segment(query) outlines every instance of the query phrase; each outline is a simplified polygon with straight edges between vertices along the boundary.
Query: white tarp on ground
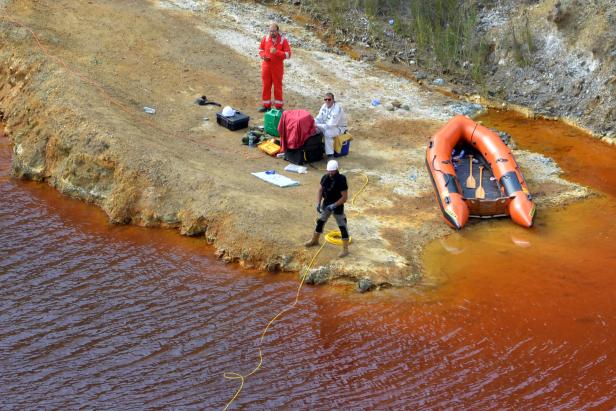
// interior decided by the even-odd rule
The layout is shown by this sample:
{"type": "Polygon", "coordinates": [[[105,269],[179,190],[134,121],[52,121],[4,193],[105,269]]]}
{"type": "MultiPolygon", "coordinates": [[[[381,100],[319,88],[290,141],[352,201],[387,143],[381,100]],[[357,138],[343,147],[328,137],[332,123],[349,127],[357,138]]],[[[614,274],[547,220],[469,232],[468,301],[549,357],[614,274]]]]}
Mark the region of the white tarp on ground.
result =
{"type": "Polygon", "coordinates": [[[275,185],[279,187],[285,187],[298,186],[300,183],[287,177],[277,173],[270,174],[264,171],[264,172],[251,173],[252,175],[267,182],[275,185]]]}

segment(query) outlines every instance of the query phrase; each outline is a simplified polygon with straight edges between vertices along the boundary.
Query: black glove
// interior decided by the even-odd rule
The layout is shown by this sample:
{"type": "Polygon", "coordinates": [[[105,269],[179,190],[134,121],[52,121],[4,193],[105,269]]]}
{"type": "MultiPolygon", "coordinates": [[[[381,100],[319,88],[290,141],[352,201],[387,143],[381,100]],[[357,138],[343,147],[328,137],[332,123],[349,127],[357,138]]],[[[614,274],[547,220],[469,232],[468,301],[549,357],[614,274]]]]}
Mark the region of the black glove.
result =
{"type": "Polygon", "coordinates": [[[335,203],[333,203],[326,206],[326,209],[330,211],[335,211],[333,210],[337,207],[335,203]]]}
{"type": "Polygon", "coordinates": [[[321,205],[320,203],[316,205],[316,209],[319,214],[323,213],[322,212],[321,205]]]}

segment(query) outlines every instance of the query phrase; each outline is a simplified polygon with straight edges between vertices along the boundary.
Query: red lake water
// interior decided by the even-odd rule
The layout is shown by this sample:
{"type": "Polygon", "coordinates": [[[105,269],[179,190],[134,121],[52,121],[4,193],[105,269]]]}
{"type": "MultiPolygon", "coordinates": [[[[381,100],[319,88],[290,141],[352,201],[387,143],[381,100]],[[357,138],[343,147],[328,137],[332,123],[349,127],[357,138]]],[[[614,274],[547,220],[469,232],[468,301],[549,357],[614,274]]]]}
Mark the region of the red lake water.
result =
{"type": "MultiPolygon", "coordinates": [[[[616,240],[615,150],[559,123],[529,121],[508,115],[483,118],[484,123],[510,132],[521,147],[552,155],[563,168],[567,178],[592,186],[604,194],[559,209],[539,210],[533,229],[518,228],[507,219],[481,222],[429,245],[425,255],[426,277],[417,287],[359,294],[347,287],[302,287],[298,305],[272,325],[263,342],[263,366],[248,379],[230,409],[330,409],[359,410],[390,409],[613,409],[616,405],[616,240]]],[[[19,181],[9,176],[11,151],[7,138],[0,136],[0,397],[7,409],[144,409],[223,409],[240,385],[222,378],[225,371],[248,373],[257,365],[260,333],[273,316],[293,301],[299,283],[298,274],[249,272],[219,262],[203,240],[181,237],[173,231],[109,225],[104,214],[97,208],[63,196],[43,184],[19,181]]]]}

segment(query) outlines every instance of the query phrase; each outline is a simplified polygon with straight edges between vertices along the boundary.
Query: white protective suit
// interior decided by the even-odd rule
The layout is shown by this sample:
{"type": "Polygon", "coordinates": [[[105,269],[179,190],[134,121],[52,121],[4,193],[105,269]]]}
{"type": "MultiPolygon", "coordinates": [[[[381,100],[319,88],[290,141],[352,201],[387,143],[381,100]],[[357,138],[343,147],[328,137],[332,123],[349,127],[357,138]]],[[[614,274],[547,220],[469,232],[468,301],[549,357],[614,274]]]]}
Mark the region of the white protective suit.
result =
{"type": "Polygon", "coordinates": [[[334,102],[331,108],[328,108],[326,103],[322,105],[315,120],[317,128],[324,134],[325,150],[326,155],[334,155],[334,145],[333,141],[335,137],[344,133],[347,128],[347,121],[346,116],[340,104],[336,102],[334,102]]]}

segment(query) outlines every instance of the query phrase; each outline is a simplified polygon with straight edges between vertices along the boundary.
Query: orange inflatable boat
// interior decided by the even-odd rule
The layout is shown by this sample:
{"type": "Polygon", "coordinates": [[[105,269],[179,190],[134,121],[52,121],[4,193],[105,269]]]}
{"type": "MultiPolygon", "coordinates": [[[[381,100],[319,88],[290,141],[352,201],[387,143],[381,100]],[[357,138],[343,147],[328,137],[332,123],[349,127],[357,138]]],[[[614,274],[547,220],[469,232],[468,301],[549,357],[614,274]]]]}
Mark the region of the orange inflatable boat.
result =
{"type": "Polygon", "coordinates": [[[496,133],[464,116],[459,115],[453,118],[430,139],[426,155],[426,162],[435,191],[436,198],[446,222],[454,228],[461,229],[467,222],[469,217],[487,218],[509,216],[516,223],[525,227],[532,227],[535,207],[523,176],[511,152],[496,133]]]}

